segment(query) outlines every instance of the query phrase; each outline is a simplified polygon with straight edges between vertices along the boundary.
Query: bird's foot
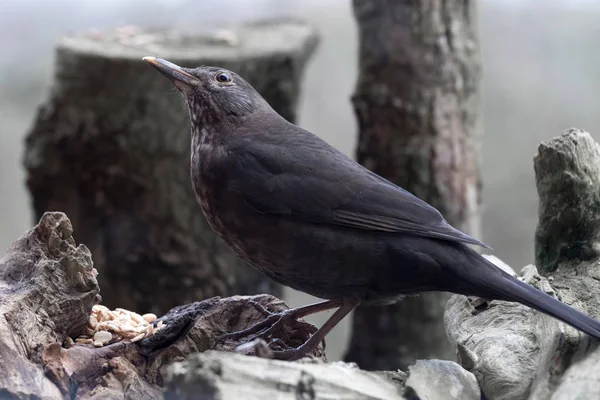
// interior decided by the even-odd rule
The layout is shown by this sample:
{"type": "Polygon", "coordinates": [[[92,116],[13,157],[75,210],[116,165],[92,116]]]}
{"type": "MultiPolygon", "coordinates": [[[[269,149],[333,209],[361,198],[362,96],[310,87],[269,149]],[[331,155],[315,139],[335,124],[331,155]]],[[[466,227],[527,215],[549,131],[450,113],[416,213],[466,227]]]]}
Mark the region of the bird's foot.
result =
{"type": "Polygon", "coordinates": [[[311,347],[307,346],[308,342],[296,348],[288,349],[284,350],[272,351],[271,356],[273,359],[289,361],[293,361],[298,360],[306,356],[311,353],[318,344],[318,343],[311,347]]]}
{"type": "MultiPolygon", "coordinates": [[[[264,320],[248,328],[238,331],[224,334],[217,339],[217,343],[229,340],[238,340],[247,336],[252,335],[247,342],[250,342],[260,338],[264,339],[275,333],[285,325],[285,323],[294,320],[298,313],[298,309],[290,309],[276,313],[270,312],[258,303],[252,301],[248,303],[267,317],[264,320]]],[[[316,331],[315,327],[312,331],[316,331]]]]}
{"type": "MultiPolygon", "coordinates": [[[[324,339],[328,332],[348,313],[356,307],[359,303],[344,303],[328,300],[322,302],[274,313],[267,310],[261,305],[257,303],[249,303],[266,317],[264,320],[246,329],[222,335],[217,341],[232,340],[238,341],[247,336],[251,336],[244,343],[236,347],[236,351],[246,352],[250,349],[260,346],[269,348],[269,352],[262,352],[270,358],[285,360],[297,360],[313,352],[324,339]],[[326,322],[320,329],[299,319],[318,312],[329,310],[335,308],[339,308],[326,322]],[[296,342],[299,338],[302,344],[297,347],[288,348],[289,339],[296,342]],[[279,330],[283,332],[286,339],[278,337],[279,330]],[[278,350],[272,349],[273,344],[278,350]]],[[[255,349],[258,355],[260,349],[255,349]]]]}
{"type": "Polygon", "coordinates": [[[257,339],[247,342],[236,347],[235,352],[246,354],[250,354],[251,353],[259,357],[264,358],[292,361],[298,360],[306,356],[314,350],[315,345],[310,345],[306,342],[300,346],[284,350],[272,350],[271,345],[276,345],[281,348],[285,348],[286,344],[280,339],[275,338],[268,345],[263,339],[257,339]]]}

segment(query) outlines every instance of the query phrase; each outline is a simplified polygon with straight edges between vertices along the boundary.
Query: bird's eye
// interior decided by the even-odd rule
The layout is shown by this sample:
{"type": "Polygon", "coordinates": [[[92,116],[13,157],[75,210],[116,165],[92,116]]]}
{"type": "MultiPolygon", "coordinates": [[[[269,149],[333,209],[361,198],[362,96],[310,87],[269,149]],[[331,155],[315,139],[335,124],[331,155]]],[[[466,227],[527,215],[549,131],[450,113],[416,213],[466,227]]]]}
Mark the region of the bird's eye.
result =
{"type": "Polygon", "coordinates": [[[216,80],[221,83],[225,83],[233,81],[229,74],[221,72],[222,73],[217,74],[216,76],[216,80]]]}

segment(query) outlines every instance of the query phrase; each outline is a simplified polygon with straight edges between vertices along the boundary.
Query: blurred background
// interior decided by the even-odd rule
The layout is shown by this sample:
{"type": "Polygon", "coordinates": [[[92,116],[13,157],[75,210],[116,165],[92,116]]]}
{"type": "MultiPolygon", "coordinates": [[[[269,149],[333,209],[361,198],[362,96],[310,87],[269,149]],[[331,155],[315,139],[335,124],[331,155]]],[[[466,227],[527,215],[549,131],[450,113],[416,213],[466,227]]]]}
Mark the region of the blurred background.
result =
{"type": "MultiPolygon", "coordinates": [[[[487,0],[479,3],[479,26],[483,71],[483,95],[484,131],[481,154],[484,205],[482,223],[483,240],[495,249],[494,254],[516,269],[533,262],[533,237],[537,219],[537,201],[532,162],[538,143],[572,126],[588,130],[596,139],[600,138],[600,73],[597,67],[600,51],[600,0],[487,0]]],[[[308,66],[303,86],[299,125],[317,134],[349,155],[354,155],[357,131],[354,116],[349,99],[354,87],[357,71],[357,38],[350,0],[84,0],[0,0],[0,254],[33,223],[22,163],[23,138],[32,121],[36,108],[47,96],[53,73],[53,46],[61,35],[93,29],[101,30],[124,25],[153,26],[243,20],[277,16],[301,17],[315,25],[321,31],[322,39],[316,54],[308,66]]],[[[348,322],[347,318],[328,339],[328,355],[331,360],[338,359],[348,337],[348,322]]],[[[286,300],[292,305],[306,304],[309,297],[288,291],[286,300]]],[[[326,316],[314,319],[321,323],[326,316]]]]}

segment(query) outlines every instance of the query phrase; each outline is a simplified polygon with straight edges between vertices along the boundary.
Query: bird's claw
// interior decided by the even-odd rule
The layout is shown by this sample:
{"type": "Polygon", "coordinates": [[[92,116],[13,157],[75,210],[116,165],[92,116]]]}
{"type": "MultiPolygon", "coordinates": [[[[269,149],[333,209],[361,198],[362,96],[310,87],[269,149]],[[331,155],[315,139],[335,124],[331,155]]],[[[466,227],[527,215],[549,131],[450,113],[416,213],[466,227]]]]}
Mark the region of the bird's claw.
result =
{"type": "Polygon", "coordinates": [[[297,360],[303,357],[305,355],[298,349],[300,348],[294,348],[292,349],[276,351],[272,351],[271,355],[273,359],[288,361],[292,361],[297,360]]]}
{"type": "Polygon", "coordinates": [[[274,333],[283,326],[285,321],[287,321],[295,316],[294,309],[287,310],[277,313],[272,313],[259,304],[251,304],[264,314],[268,316],[263,321],[259,322],[248,328],[238,331],[224,334],[217,339],[217,343],[218,343],[228,340],[238,340],[249,335],[252,335],[248,341],[252,341],[261,338],[263,339],[274,333]]]}
{"type": "Polygon", "coordinates": [[[239,353],[246,354],[252,350],[256,356],[263,358],[275,359],[289,361],[297,360],[305,356],[307,352],[304,345],[294,348],[283,350],[272,350],[270,345],[275,343],[285,347],[285,343],[279,339],[275,338],[268,345],[263,339],[254,339],[247,342],[236,347],[235,351],[239,353]]]}

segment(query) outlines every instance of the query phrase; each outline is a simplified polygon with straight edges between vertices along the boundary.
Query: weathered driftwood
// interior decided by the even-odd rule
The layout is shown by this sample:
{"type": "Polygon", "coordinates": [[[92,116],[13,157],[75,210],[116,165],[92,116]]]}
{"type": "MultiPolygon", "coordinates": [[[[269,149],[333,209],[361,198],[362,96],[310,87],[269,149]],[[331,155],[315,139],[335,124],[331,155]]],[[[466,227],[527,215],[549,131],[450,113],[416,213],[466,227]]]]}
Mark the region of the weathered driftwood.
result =
{"type": "Polygon", "coordinates": [[[61,393],[51,380],[45,377],[41,365],[43,348],[55,342],[62,343],[67,335],[77,335],[87,325],[92,306],[99,300],[99,291],[89,249],[82,245],[76,246],[71,234],[71,223],[61,214],[46,214],[40,223],[11,246],[0,262],[0,359],[2,363],[0,370],[0,398],[62,398],[61,393]]]}
{"type": "Polygon", "coordinates": [[[249,80],[280,114],[291,121],[295,120],[303,70],[317,43],[317,33],[305,23],[281,20],[234,26],[211,30],[203,26],[201,30],[145,30],[127,27],[108,32],[66,37],[59,44],[56,54],[56,75],[50,99],[41,107],[26,141],[25,165],[28,173],[27,183],[37,219],[46,211],[63,211],[69,215],[81,241],[87,244],[93,254],[107,306],[162,313],[176,305],[214,296],[264,293],[281,294],[281,287],[243,263],[215,234],[205,221],[192,190],[189,175],[189,117],[180,95],[140,58],[155,54],[184,66],[217,65],[234,70],[249,80]]]}
{"type": "Polygon", "coordinates": [[[368,372],[359,370],[355,364],[325,363],[324,349],[320,347],[308,359],[292,362],[269,360],[271,349],[284,349],[302,344],[317,328],[302,321],[287,323],[267,337],[270,349],[262,339],[218,340],[223,333],[245,329],[265,318],[265,311],[274,312],[288,309],[283,302],[270,295],[213,298],[174,308],[158,320],[165,326],[139,342],[121,341],[100,348],[89,344],[69,344],[69,338],[77,338],[87,327],[92,307],[100,301],[98,283],[89,250],[83,245],[76,246],[70,221],[63,213],[45,213],[38,225],[17,241],[0,261],[0,351],[0,398],[35,399],[98,399],[102,398],[153,399],[289,399],[382,399],[475,400],[481,397],[475,377],[455,363],[446,361],[423,361],[410,368],[407,375],[401,372],[368,372]]]}
{"type": "Polygon", "coordinates": [[[540,145],[534,161],[537,188],[539,196],[539,220],[536,232],[535,249],[536,265],[542,275],[546,276],[559,270],[563,273],[600,277],[600,269],[597,264],[600,259],[600,186],[600,147],[587,132],[572,128],[560,136],[540,145]]]}
{"type": "Polygon", "coordinates": [[[192,357],[169,368],[165,398],[187,400],[198,398],[198,393],[202,392],[206,400],[229,399],[259,400],[272,399],[290,400],[303,399],[316,399],[393,400],[402,399],[402,384],[406,378],[403,373],[393,373],[389,377],[370,372],[361,371],[355,365],[338,362],[332,364],[305,362],[289,362],[214,352],[207,352],[192,357]]]}
{"type": "Polygon", "coordinates": [[[408,374],[400,372],[369,372],[358,369],[355,364],[339,362],[328,364],[320,362],[286,362],[211,351],[191,357],[187,360],[174,365],[167,371],[166,399],[192,400],[198,398],[198,393],[203,393],[205,400],[230,399],[258,400],[273,399],[290,400],[309,399],[362,400],[395,400],[406,399],[441,400],[480,400],[481,396],[475,377],[454,362],[434,360],[428,361],[420,361],[409,369],[408,374]]]}
{"type": "MultiPolygon", "coordinates": [[[[488,303],[480,299],[468,299],[463,296],[453,296],[447,305],[445,319],[448,336],[457,345],[460,363],[476,376],[483,392],[488,400],[596,399],[600,398],[600,352],[597,341],[569,326],[519,304],[496,301],[488,303]]],[[[523,269],[523,280],[600,320],[599,242],[600,232],[600,147],[587,132],[571,128],[558,137],[541,144],[534,160],[539,201],[539,222],[536,234],[536,261],[543,276],[532,265],[523,269]]]]}
{"type": "MultiPolygon", "coordinates": [[[[194,353],[210,350],[238,351],[269,357],[269,349],[265,346],[244,346],[251,338],[247,337],[236,340],[217,341],[223,333],[245,329],[265,319],[264,309],[275,312],[287,309],[286,305],[275,297],[267,295],[214,298],[174,308],[161,318],[165,326],[153,335],[135,343],[123,341],[101,347],[90,345],[66,346],[67,337],[76,338],[87,326],[93,305],[100,301],[98,283],[89,250],[83,245],[76,246],[70,221],[63,213],[45,213],[39,224],[15,243],[0,261],[0,361],[0,398],[42,398],[46,399],[77,398],[117,398],[142,399],[161,398],[166,368],[194,353]]],[[[291,325],[284,325],[267,339],[273,341],[270,347],[283,349],[300,345],[317,329],[301,320],[291,325]]],[[[321,346],[312,355],[321,359],[325,356],[321,346]]]]}
{"type": "MultiPolygon", "coordinates": [[[[479,233],[480,182],[476,146],[476,140],[481,128],[479,93],[480,67],[478,53],[475,1],[439,0],[420,1],[354,0],[354,11],[358,25],[360,46],[359,77],[353,101],[360,131],[357,158],[366,167],[398,184],[439,209],[452,225],[476,237],[479,233]]],[[[413,363],[416,358],[454,358],[453,350],[445,336],[442,316],[447,294],[427,294],[410,298],[395,306],[358,308],[354,314],[353,333],[346,359],[368,369],[383,369],[404,367],[413,363]]]]}
{"type": "Polygon", "coordinates": [[[405,384],[406,388],[405,394],[408,399],[419,399],[476,400],[481,400],[481,392],[477,383],[475,376],[454,362],[443,360],[417,360],[416,364],[408,368],[409,375],[405,384]]]}

